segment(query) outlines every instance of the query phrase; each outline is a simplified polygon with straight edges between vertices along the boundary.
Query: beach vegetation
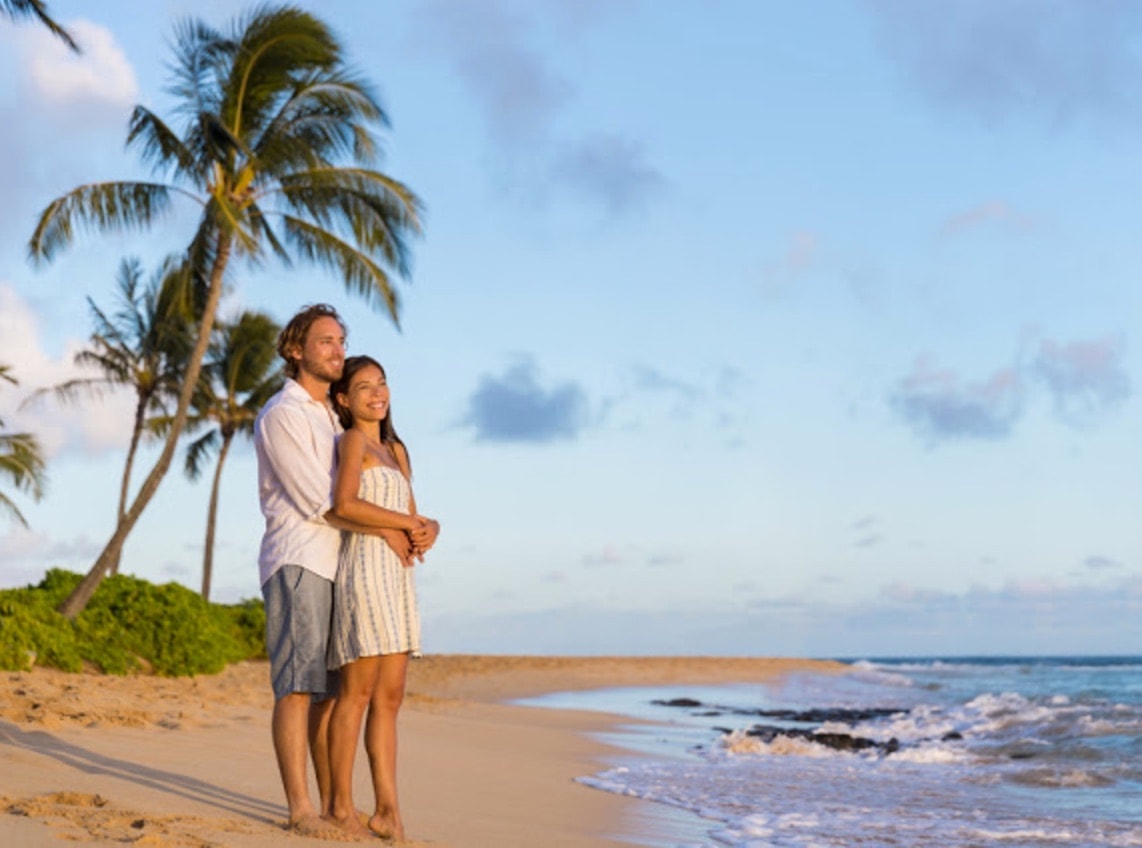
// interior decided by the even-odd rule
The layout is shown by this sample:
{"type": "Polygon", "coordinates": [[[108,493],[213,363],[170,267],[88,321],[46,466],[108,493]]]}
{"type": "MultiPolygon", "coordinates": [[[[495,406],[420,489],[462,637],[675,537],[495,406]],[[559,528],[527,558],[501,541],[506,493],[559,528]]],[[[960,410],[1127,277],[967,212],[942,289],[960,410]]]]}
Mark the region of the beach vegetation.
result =
{"type": "MultiPolygon", "coordinates": [[[[33,434],[22,432],[6,432],[0,419],[0,481],[7,484],[37,500],[42,498],[46,479],[45,462],[39,441],[33,434]]],[[[27,526],[27,521],[12,498],[0,489],[0,512],[5,513],[21,525],[27,526]]],[[[11,374],[10,366],[0,364],[0,383],[18,384],[11,374]]]]}
{"type": "Polygon", "coordinates": [[[136,577],[120,574],[107,579],[91,604],[72,621],[56,609],[83,579],[81,574],[52,568],[38,585],[0,591],[0,669],[26,670],[37,664],[75,673],[87,670],[113,674],[150,673],[163,676],[182,676],[217,673],[231,663],[264,657],[265,612],[260,598],[232,605],[212,604],[193,591],[175,583],[157,585],[136,577]]]}
{"type": "Polygon", "coordinates": [[[222,32],[199,20],[186,20],[176,28],[170,93],[177,101],[169,122],[141,104],[133,110],[126,142],[156,174],[153,181],[88,182],[51,202],[42,212],[28,246],[33,260],[50,261],[73,242],[79,228],[111,233],[149,230],[180,201],[197,207],[198,222],[182,257],[190,272],[203,285],[194,340],[173,419],[158,458],[94,564],[59,609],[73,619],[88,604],[168,470],[187,419],[213,333],[216,314],[232,259],[256,263],[271,255],[286,261],[301,260],[335,271],[349,291],[398,320],[398,303],[390,272],[406,277],[411,273],[407,240],[420,231],[420,202],[408,187],[374,168],[379,156],[375,136],[389,122],[372,88],[347,66],[342,45],[323,22],[297,7],[259,5],[222,32]]]}
{"type": "MultiPolygon", "coordinates": [[[[88,302],[94,329],[86,345],[74,354],[73,365],[90,375],[73,378],[53,387],[41,389],[29,396],[26,404],[50,395],[66,403],[76,403],[85,398],[99,399],[109,390],[129,388],[135,397],[131,435],[120,481],[117,519],[122,522],[126,514],[132,470],[142,438],[148,433],[146,425],[148,416],[166,412],[178,395],[190,350],[190,322],[193,315],[192,288],[185,267],[172,257],[144,284],[141,265],[137,259],[122,259],[117,278],[117,296],[113,311],[107,313],[89,297],[88,302]]],[[[117,553],[109,563],[110,574],[118,573],[119,557],[117,553]]]]}
{"type": "MultiPolygon", "coordinates": [[[[197,480],[211,457],[216,457],[207,516],[201,595],[209,600],[211,585],[216,520],[222,471],[233,440],[238,435],[253,436],[255,420],[261,408],[281,387],[285,379],[277,357],[276,342],[281,329],[269,315],[255,311],[244,311],[236,320],[219,323],[193,399],[185,430],[188,435],[207,430],[188,444],[184,469],[188,479],[197,480]]],[[[170,426],[172,418],[153,419],[151,426],[161,433],[170,426]]]]}

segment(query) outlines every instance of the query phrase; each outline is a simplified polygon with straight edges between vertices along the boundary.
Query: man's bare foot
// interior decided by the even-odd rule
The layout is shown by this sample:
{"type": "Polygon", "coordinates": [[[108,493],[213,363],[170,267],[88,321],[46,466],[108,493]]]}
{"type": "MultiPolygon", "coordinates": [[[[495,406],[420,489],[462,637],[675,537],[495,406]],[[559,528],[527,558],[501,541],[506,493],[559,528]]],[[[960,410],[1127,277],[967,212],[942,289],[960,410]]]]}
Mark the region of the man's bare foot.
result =
{"type": "Polygon", "coordinates": [[[330,814],[325,821],[327,828],[331,826],[335,828],[342,834],[358,840],[371,839],[375,836],[362,821],[358,813],[355,811],[343,818],[330,814]]]}
{"type": "Polygon", "coordinates": [[[314,813],[289,822],[288,829],[298,835],[317,838],[328,837],[334,830],[332,823],[314,813]]]}
{"type": "Polygon", "coordinates": [[[390,815],[382,815],[376,812],[368,821],[368,827],[371,832],[384,839],[391,840],[404,841],[405,837],[402,823],[390,815]]]}

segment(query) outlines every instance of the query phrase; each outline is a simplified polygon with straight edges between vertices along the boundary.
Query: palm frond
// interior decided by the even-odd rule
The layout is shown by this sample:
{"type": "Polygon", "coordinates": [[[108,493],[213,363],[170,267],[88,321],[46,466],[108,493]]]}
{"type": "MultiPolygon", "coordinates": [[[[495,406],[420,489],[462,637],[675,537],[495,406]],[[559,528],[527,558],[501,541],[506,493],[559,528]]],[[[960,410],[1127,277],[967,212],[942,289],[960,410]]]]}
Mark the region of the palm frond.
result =
{"type": "Polygon", "coordinates": [[[191,125],[203,114],[217,112],[220,104],[217,81],[224,72],[227,59],[233,52],[235,46],[215,29],[198,19],[184,19],[176,22],[173,46],[175,54],[172,78],[166,89],[174,98],[176,114],[182,114],[191,125]]]}
{"type": "Polygon", "coordinates": [[[0,0],[0,13],[14,19],[34,17],[73,51],[77,53],[81,52],[80,48],[68,31],[48,15],[46,4],[40,0],[0,0]]]}
{"type": "Polygon", "coordinates": [[[406,186],[378,172],[354,168],[329,168],[305,171],[282,180],[280,194],[294,211],[305,214],[324,227],[342,232],[351,232],[354,240],[361,249],[371,254],[378,254],[385,263],[404,277],[410,276],[409,252],[406,237],[420,233],[421,203],[406,186]]]}
{"type": "Polygon", "coordinates": [[[75,226],[81,225],[106,232],[145,228],[169,208],[171,188],[164,184],[133,182],[108,182],[82,186],[55,200],[41,214],[37,226],[28,246],[30,256],[35,260],[50,260],[73,240],[75,226]]]}
{"type": "MultiPolygon", "coordinates": [[[[6,479],[18,490],[28,493],[33,499],[38,501],[43,497],[45,480],[45,465],[39,443],[33,435],[26,433],[0,434],[0,476],[6,479]]],[[[0,492],[0,506],[23,525],[27,526],[26,521],[11,499],[0,492]]]]}
{"type": "Polygon", "coordinates": [[[126,146],[136,148],[141,159],[157,169],[169,169],[177,178],[202,180],[204,176],[201,160],[170,127],[151,111],[142,106],[135,106],[130,119],[126,146]]]}
{"type": "Polygon", "coordinates": [[[253,147],[260,161],[282,165],[292,168],[317,165],[348,156],[364,165],[376,159],[376,146],[371,127],[384,128],[390,124],[380,103],[364,81],[342,75],[334,76],[325,74],[299,83],[289,98],[283,101],[280,108],[253,147]]]}
{"type": "Polygon", "coordinates": [[[292,260],[288,250],[271,227],[259,203],[253,201],[248,209],[250,227],[255,236],[260,235],[269,246],[274,255],[287,266],[292,265],[292,260]]]}
{"type": "Polygon", "coordinates": [[[51,396],[66,404],[78,403],[81,398],[100,399],[115,387],[121,386],[123,382],[119,380],[112,380],[106,377],[100,378],[78,378],[50,387],[39,388],[29,394],[20,404],[21,409],[33,406],[39,401],[46,397],[51,396]]]}
{"type": "Polygon", "coordinates": [[[191,481],[197,480],[201,473],[203,464],[206,460],[216,452],[222,435],[215,428],[192,442],[188,447],[185,462],[185,473],[191,481]]]}
{"type": "Polygon", "coordinates": [[[223,104],[219,114],[236,135],[251,139],[268,123],[283,98],[287,97],[295,81],[313,72],[333,69],[342,62],[342,47],[325,24],[309,13],[295,7],[273,7],[265,5],[255,8],[247,18],[238,22],[233,38],[238,45],[230,73],[223,87],[223,104]]]}
{"type": "Polygon", "coordinates": [[[368,254],[330,232],[301,218],[283,215],[286,236],[297,252],[306,259],[339,272],[347,291],[360,297],[373,306],[383,303],[392,321],[399,329],[399,298],[387,273],[368,254]]]}

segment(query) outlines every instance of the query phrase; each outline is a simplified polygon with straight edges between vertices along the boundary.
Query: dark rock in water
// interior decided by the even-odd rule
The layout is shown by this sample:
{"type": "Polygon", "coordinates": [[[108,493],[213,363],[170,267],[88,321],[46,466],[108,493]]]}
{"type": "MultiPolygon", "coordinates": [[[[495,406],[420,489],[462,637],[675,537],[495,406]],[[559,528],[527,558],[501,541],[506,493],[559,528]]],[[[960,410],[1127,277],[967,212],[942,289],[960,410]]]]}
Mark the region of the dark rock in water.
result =
{"type": "Polygon", "coordinates": [[[682,697],[666,700],[651,700],[654,705],[683,708],[704,708],[709,711],[700,715],[718,715],[725,714],[747,716],[754,716],[804,724],[822,724],[828,722],[854,723],[888,717],[904,712],[898,708],[824,708],[805,710],[776,709],[772,710],[744,708],[705,704],[695,699],[682,697]]]}
{"type": "Polygon", "coordinates": [[[841,733],[817,733],[806,736],[812,741],[835,750],[846,751],[859,751],[871,748],[882,748],[883,746],[872,740],[841,733]]]}
{"type": "MultiPolygon", "coordinates": [[[[830,723],[837,725],[853,725],[899,715],[907,711],[899,708],[857,708],[837,707],[802,710],[782,709],[751,709],[705,704],[696,699],[681,697],[668,700],[653,700],[652,704],[700,711],[691,714],[698,717],[737,716],[756,716],[777,720],[782,725],[755,724],[745,731],[747,735],[769,743],[781,736],[809,741],[835,750],[849,752],[874,751],[883,756],[894,754],[903,747],[898,739],[892,738],[884,742],[844,732],[818,732],[821,727],[830,723]]],[[[957,730],[945,734],[940,741],[958,741],[964,738],[957,730]]],[[[714,727],[715,731],[727,736],[732,732],[730,728],[714,727]]],[[[1020,754],[1011,754],[1015,759],[1020,754]]]]}
{"type": "Polygon", "coordinates": [[[866,738],[843,733],[817,733],[809,730],[794,728],[786,728],[763,725],[755,725],[746,731],[747,736],[759,738],[767,744],[782,736],[787,738],[802,739],[839,751],[854,752],[874,749],[885,756],[899,750],[899,742],[894,738],[885,743],[866,738]]]}
{"type": "Polygon", "coordinates": [[[854,723],[889,717],[903,712],[897,708],[821,708],[801,711],[789,710],[770,710],[744,711],[748,714],[755,714],[762,717],[771,718],[800,723],[822,724],[828,722],[854,723]]]}

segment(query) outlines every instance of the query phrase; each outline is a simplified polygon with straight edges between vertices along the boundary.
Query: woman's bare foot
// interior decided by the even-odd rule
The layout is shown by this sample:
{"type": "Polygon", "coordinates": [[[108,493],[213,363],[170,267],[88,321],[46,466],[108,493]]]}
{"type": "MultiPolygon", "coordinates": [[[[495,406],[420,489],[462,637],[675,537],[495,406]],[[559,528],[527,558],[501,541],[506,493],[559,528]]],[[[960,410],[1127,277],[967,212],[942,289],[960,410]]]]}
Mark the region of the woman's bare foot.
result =
{"type": "Polygon", "coordinates": [[[371,832],[384,839],[391,840],[404,841],[405,835],[402,824],[398,818],[392,815],[383,815],[379,813],[375,813],[368,821],[368,827],[371,832]]]}

